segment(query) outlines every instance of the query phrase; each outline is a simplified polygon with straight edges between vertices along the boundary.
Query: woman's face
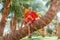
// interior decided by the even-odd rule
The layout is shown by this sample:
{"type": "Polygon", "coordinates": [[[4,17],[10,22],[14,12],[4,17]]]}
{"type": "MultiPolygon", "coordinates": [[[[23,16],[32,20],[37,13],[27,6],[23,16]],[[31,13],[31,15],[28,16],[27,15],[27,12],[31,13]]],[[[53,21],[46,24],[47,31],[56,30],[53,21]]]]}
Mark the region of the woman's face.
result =
{"type": "Polygon", "coordinates": [[[32,11],[32,7],[29,7],[29,11],[32,11]]]}

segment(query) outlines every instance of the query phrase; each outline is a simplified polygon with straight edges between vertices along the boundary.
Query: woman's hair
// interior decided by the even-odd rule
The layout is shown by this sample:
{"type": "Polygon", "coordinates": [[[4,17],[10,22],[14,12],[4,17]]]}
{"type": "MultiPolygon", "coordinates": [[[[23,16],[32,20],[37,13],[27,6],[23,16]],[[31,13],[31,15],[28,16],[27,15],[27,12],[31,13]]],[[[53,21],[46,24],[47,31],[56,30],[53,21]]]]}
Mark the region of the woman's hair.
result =
{"type": "Polygon", "coordinates": [[[33,10],[32,7],[27,8],[30,10],[33,10]]]}

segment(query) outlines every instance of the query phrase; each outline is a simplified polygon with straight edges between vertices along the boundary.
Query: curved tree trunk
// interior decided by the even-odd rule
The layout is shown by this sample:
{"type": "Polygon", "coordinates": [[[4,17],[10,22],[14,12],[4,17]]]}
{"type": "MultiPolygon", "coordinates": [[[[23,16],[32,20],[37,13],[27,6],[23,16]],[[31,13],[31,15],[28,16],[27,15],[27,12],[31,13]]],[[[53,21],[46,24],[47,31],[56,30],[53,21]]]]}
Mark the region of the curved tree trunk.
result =
{"type": "MultiPolygon", "coordinates": [[[[31,24],[31,32],[33,32],[39,29],[41,29],[42,26],[42,28],[50,23],[56,14],[58,9],[59,6],[60,8],[60,0],[51,0],[51,4],[49,9],[45,16],[41,17],[39,21],[38,19],[37,22],[31,24]]],[[[16,30],[15,32],[7,34],[6,36],[3,36],[2,40],[18,40],[28,35],[28,31],[26,30],[28,30],[26,26],[23,28],[21,29],[23,30],[16,30]]]]}
{"type": "Polygon", "coordinates": [[[10,3],[10,0],[6,0],[3,11],[2,18],[0,24],[0,36],[4,35],[3,34],[4,29],[6,24],[6,19],[8,15],[10,3]]]}

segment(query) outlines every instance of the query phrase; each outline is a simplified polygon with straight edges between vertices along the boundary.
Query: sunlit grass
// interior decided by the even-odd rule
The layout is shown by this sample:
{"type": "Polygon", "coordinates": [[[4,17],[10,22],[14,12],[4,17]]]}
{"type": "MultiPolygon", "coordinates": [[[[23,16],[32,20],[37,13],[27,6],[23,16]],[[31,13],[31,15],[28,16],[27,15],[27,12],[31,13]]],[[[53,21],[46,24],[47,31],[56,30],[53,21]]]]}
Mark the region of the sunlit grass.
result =
{"type": "Polygon", "coordinates": [[[40,36],[35,37],[29,38],[28,37],[21,39],[24,40],[57,40],[57,37],[55,36],[48,37],[44,37],[44,38],[40,36]]]}

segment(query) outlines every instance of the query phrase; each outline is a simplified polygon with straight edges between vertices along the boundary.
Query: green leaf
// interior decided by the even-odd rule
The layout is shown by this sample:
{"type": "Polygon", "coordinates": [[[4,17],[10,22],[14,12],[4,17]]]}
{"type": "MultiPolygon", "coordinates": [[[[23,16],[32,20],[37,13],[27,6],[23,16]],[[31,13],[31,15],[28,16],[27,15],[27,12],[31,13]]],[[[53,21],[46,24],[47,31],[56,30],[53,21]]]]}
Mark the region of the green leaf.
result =
{"type": "Polygon", "coordinates": [[[50,2],[49,0],[46,4],[46,7],[48,7],[50,3],[50,2]]]}

